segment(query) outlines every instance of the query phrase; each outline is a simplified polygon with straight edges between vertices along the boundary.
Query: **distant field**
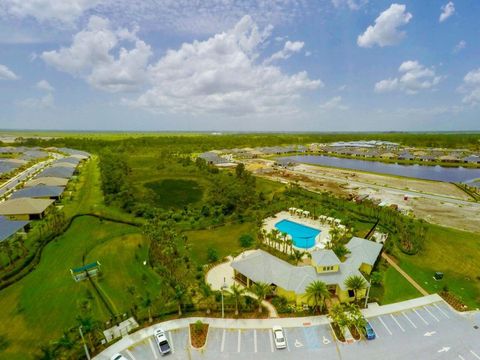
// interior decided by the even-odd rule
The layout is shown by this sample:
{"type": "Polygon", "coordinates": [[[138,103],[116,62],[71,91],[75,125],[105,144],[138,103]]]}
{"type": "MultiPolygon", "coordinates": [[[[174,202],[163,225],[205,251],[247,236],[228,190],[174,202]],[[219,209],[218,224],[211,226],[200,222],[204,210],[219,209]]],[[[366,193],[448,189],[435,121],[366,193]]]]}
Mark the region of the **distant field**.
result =
{"type": "Polygon", "coordinates": [[[173,207],[176,208],[181,208],[187,205],[198,202],[202,197],[203,192],[197,181],[192,180],[176,179],[166,179],[162,180],[156,181],[146,183],[144,186],[152,191],[154,204],[160,207],[167,208],[173,207]]]}

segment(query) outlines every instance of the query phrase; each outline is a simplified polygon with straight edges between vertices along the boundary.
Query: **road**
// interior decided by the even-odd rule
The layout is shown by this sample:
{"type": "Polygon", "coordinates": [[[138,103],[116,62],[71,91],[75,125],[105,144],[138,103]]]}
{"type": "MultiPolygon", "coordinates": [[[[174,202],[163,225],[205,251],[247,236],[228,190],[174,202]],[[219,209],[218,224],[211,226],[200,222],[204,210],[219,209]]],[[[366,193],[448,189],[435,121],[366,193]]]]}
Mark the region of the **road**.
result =
{"type": "MultiPolygon", "coordinates": [[[[474,327],[480,324],[480,313],[459,314],[446,305],[442,300],[371,316],[365,315],[378,336],[374,341],[361,340],[351,344],[346,344],[336,341],[329,324],[320,324],[289,327],[283,327],[288,344],[287,349],[277,350],[274,346],[270,328],[210,328],[205,348],[201,350],[194,350],[189,345],[188,327],[167,330],[167,336],[174,351],[164,359],[267,359],[337,359],[341,360],[358,359],[389,360],[402,359],[445,359],[476,360],[480,359],[480,330],[474,327]]],[[[126,358],[132,360],[141,360],[160,359],[161,357],[151,335],[120,351],[126,358]]],[[[94,359],[100,360],[108,359],[108,350],[94,359]]]]}
{"type": "Polygon", "coordinates": [[[46,167],[57,158],[57,154],[50,154],[55,158],[50,159],[37,163],[8,180],[0,186],[0,196],[2,196],[9,191],[13,189],[21,182],[27,179],[46,167]]]}

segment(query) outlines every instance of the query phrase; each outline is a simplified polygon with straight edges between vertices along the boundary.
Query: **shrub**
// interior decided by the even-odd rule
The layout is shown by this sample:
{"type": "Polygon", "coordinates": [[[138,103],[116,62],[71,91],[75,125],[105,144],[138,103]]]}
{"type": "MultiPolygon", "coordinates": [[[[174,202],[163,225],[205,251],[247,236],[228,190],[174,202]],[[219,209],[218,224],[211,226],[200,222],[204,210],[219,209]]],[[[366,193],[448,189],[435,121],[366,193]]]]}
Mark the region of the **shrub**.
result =
{"type": "Polygon", "coordinates": [[[217,249],[214,247],[209,247],[207,250],[207,260],[211,263],[218,261],[219,257],[217,249]]]}
{"type": "Polygon", "coordinates": [[[244,248],[246,248],[250,247],[254,243],[254,239],[252,235],[248,234],[242,234],[239,239],[240,246],[244,248]]]}

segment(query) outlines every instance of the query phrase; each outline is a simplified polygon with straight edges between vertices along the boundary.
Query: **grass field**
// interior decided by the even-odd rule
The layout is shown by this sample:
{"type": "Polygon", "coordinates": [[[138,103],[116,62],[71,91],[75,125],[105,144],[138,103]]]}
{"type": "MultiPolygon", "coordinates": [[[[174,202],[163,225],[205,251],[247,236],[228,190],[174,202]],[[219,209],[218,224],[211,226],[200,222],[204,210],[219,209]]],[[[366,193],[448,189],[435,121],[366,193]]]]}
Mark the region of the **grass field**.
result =
{"type": "Polygon", "coordinates": [[[222,226],[215,229],[205,230],[189,231],[185,232],[191,246],[191,256],[197,263],[202,264],[207,263],[207,249],[210,247],[214,247],[218,252],[220,258],[227,256],[240,250],[241,248],[238,239],[242,234],[249,233],[255,236],[254,229],[254,225],[251,223],[244,223],[242,224],[235,224],[222,226]]]}
{"type": "Polygon", "coordinates": [[[203,192],[197,181],[181,179],[166,179],[162,180],[145,183],[145,187],[151,190],[153,195],[153,201],[157,206],[165,208],[181,208],[187,205],[197,203],[202,197],[203,192]]]}
{"type": "MultiPolygon", "coordinates": [[[[69,272],[70,268],[82,265],[84,255],[86,263],[99,260],[102,265],[103,276],[98,283],[100,287],[107,295],[111,304],[120,313],[131,309],[132,303],[126,289],[128,285],[134,285],[154,293],[158,282],[157,276],[150,268],[143,266],[142,262],[146,257],[147,247],[143,238],[135,227],[103,221],[87,216],[76,219],[68,231],[46,247],[39,265],[33,272],[14,285],[2,291],[0,299],[0,334],[8,339],[10,346],[0,358],[21,359],[30,358],[32,349],[39,348],[31,344],[41,344],[58,338],[63,330],[76,325],[76,316],[80,313],[79,304],[86,296],[88,290],[93,293],[93,289],[88,282],[75,283],[69,272]]],[[[93,314],[97,319],[107,320],[110,316],[94,294],[93,314]]]]}
{"type": "Polygon", "coordinates": [[[478,261],[480,257],[480,234],[470,233],[429,224],[429,230],[425,239],[424,249],[418,255],[410,256],[403,254],[397,254],[399,265],[423,287],[430,292],[439,292],[446,286],[472,309],[480,306],[480,267],[478,261]],[[436,282],[433,277],[435,271],[444,272],[444,279],[436,282]]]}

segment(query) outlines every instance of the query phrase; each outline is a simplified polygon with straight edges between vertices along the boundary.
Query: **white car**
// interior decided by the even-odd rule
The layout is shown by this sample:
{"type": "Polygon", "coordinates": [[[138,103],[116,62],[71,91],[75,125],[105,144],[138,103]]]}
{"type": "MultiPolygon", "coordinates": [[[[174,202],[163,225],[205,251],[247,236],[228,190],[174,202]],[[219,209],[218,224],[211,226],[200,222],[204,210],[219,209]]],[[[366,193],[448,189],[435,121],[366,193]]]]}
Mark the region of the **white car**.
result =
{"type": "Polygon", "coordinates": [[[111,360],[128,360],[127,358],[122,355],[123,354],[118,353],[111,357],[111,360]]]}
{"type": "Polygon", "coordinates": [[[284,334],[283,328],[279,326],[274,326],[272,329],[274,341],[275,345],[277,349],[283,349],[287,347],[287,341],[284,334]]]}
{"type": "Polygon", "coordinates": [[[161,355],[163,355],[167,354],[171,352],[171,348],[168,341],[165,333],[162,329],[158,328],[154,330],[154,337],[156,341],[158,347],[160,351],[161,355]]]}

